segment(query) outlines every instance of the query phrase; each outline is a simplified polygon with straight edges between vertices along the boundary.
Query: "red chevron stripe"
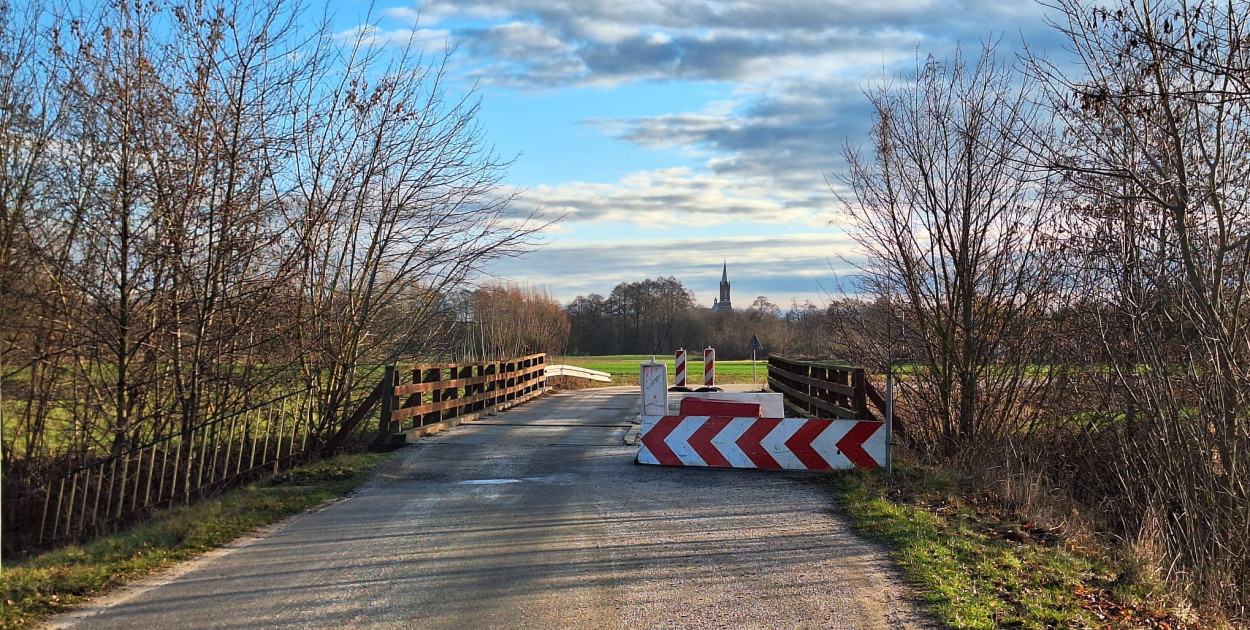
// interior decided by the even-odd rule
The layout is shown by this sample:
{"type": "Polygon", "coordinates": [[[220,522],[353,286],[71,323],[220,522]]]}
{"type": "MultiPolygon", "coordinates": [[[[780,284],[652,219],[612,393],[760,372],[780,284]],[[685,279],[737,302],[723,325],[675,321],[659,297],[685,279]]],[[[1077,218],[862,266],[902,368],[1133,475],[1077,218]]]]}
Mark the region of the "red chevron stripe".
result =
{"type": "Polygon", "coordinates": [[[645,434],[641,436],[641,441],[661,465],[678,466],[682,465],[681,461],[668,446],[665,441],[668,436],[681,422],[685,418],[681,416],[664,416],[645,434]]]}
{"type": "Polygon", "coordinates": [[[865,441],[871,437],[884,425],[876,422],[858,422],[836,445],[844,456],[859,468],[866,469],[874,469],[879,467],[878,462],[861,447],[865,441]]]}
{"type": "Polygon", "coordinates": [[[786,447],[800,460],[806,469],[813,470],[828,470],[832,468],[830,464],[813,448],[812,443],[822,432],[832,426],[828,420],[809,420],[785,442],[786,447]]]}
{"type": "Polygon", "coordinates": [[[764,418],[755,421],[749,429],[743,433],[735,443],[757,467],[765,469],[780,469],[781,467],[775,459],[762,447],[761,442],[781,422],[781,418],[764,418]]]}
{"type": "Polygon", "coordinates": [[[717,467],[731,467],[731,463],[727,460],[717,447],[711,444],[711,440],[715,438],[725,426],[735,418],[731,416],[711,416],[702,425],[686,441],[708,466],[717,467]]]}

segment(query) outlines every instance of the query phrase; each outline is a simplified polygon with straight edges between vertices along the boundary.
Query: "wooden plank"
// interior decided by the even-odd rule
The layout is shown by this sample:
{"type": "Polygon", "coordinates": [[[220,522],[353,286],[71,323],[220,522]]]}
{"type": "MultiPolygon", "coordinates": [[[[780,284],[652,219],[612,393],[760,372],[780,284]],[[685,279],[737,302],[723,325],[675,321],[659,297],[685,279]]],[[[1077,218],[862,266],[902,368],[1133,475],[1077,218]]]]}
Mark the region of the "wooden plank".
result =
{"type": "Polygon", "coordinates": [[[422,382],[399,386],[395,388],[396,395],[402,396],[445,389],[467,387],[487,383],[491,381],[490,376],[477,376],[479,377],[459,378],[446,380],[422,382]]]}
{"type": "MultiPolygon", "coordinates": [[[[856,393],[854,387],[791,373],[782,372],[778,375],[796,383],[801,383],[816,388],[823,391],[828,391],[842,396],[853,397],[856,393]]],[[[770,367],[770,379],[773,373],[770,367]]]]}
{"type": "Polygon", "coordinates": [[[461,424],[478,420],[490,414],[505,410],[542,395],[543,391],[535,391],[516,399],[486,408],[482,410],[448,419],[434,423],[401,431],[389,437],[389,445],[398,447],[420,437],[433,434],[445,429],[457,426],[461,424]]]}
{"type": "MultiPolygon", "coordinates": [[[[769,385],[775,391],[781,391],[784,395],[796,400],[803,402],[834,416],[846,419],[855,419],[855,412],[852,410],[828,403],[828,402],[818,399],[796,390],[770,378],[769,385]]],[[[798,408],[791,404],[789,405],[793,408],[798,408]]],[[[788,399],[786,403],[791,403],[788,399]]]]}
{"type": "MultiPolygon", "coordinates": [[[[538,353],[523,357],[498,361],[459,363],[419,364],[411,364],[401,369],[407,370],[448,369],[457,369],[465,367],[499,365],[529,361],[533,361],[545,357],[545,353],[538,353]]],[[[536,365],[544,364],[545,361],[535,364],[536,365]]]]}
{"type": "Polygon", "coordinates": [[[424,382],[398,386],[395,389],[395,395],[400,396],[454,388],[465,388],[476,385],[480,385],[502,380],[513,377],[538,373],[546,367],[539,365],[530,367],[520,371],[507,372],[464,378],[424,382]]]}
{"type": "Polygon", "coordinates": [[[420,415],[474,404],[492,399],[496,399],[516,394],[536,385],[532,380],[508,387],[491,390],[471,396],[432,402],[414,406],[402,408],[392,413],[391,417],[392,421],[400,421],[420,415]]]}
{"type": "Polygon", "coordinates": [[[783,399],[783,404],[786,409],[798,416],[805,417],[811,417],[811,413],[788,400],[783,399]]]}

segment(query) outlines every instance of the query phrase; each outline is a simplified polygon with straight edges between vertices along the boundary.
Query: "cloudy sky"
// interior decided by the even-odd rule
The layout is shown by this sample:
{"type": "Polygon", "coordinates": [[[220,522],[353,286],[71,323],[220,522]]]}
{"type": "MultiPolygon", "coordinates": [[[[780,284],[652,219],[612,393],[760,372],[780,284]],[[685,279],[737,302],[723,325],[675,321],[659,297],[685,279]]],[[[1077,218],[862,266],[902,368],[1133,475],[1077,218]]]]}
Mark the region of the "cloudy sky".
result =
{"type": "MultiPolygon", "coordinates": [[[[457,46],[453,72],[462,85],[476,83],[483,98],[482,121],[500,154],[517,157],[508,181],[524,192],[522,206],[565,218],[547,233],[548,244],[537,252],[492,267],[498,278],[545,288],[564,303],[579,295],[608,293],[619,282],[674,275],[709,306],[716,294],[722,262],[727,260],[736,307],[746,307],[759,294],[787,308],[793,299],[821,302],[851,270],[842,259],[856,256],[850,240],[839,227],[839,207],[830,185],[842,171],[842,145],[860,144],[871,122],[864,88],[913,68],[917,55],[949,56],[957,43],[974,50],[991,38],[1001,39],[1000,50],[1008,55],[1023,48],[1055,50],[1059,43],[1043,23],[1045,9],[1033,0],[393,0],[378,0],[373,8],[374,36],[398,41],[414,37],[427,47],[457,46]]],[[[363,4],[340,0],[339,19],[365,21],[363,4]]]]}

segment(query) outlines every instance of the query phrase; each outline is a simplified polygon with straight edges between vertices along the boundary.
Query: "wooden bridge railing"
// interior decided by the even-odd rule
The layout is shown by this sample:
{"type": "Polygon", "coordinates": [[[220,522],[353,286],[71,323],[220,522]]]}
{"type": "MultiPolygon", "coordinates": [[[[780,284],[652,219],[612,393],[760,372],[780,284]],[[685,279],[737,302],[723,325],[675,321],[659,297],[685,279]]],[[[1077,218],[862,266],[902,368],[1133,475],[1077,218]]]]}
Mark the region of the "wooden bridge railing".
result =
{"type": "MultiPolygon", "coordinates": [[[[870,391],[875,394],[867,380],[865,370],[829,362],[792,360],[771,354],[768,359],[770,389],[783,394],[786,407],[807,416],[869,420],[876,419],[869,407],[870,391]]],[[[885,403],[881,401],[877,406],[882,409],[885,403]]]]}
{"type": "MultiPolygon", "coordinates": [[[[785,406],[794,412],[808,417],[826,417],[868,420],[881,420],[885,418],[886,401],[868,379],[865,370],[831,362],[794,360],[774,355],[768,357],[770,390],[783,394],[785,406]]],[[[905,425],[896,408],[893,417],[893,433],[906,444],[913,445],[905,425]]]]}
{"type": "Polygon", "coordinates": [[[514,359],[483,362],[404,366],[388,366],[371,400],[376,400],[380,408],[379,430],[375,445],[381,447],[401,444],[416,436],[426,434],[515,405],[542,394],[546,389],[545,354],[535,354],[514,359]]]}

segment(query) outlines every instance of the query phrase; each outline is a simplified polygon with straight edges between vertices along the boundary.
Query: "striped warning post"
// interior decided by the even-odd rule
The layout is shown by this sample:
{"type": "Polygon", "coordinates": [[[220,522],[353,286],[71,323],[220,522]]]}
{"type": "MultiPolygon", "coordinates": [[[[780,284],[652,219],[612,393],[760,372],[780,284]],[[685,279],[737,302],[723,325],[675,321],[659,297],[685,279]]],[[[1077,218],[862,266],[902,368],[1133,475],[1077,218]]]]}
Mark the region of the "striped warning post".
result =
{"type": "Polygon", "coordinates": [[[676,416],[644,416],[641,431],[637,463],[654,465],[801,470],[872,469],[887,465],[886,433],[884,423],[875,421],[794,418],[771,418],[716,416],[676,416]]]}
{"type": "Polygon", "coordinates": [[[715,349],[709,345],[704,351],[703,367],[704,369],[704,387],[715,387],[715,349]]]}
{"type": "Polygon", "coordinates": [[[687,358],[687,351],[680,349],[675,354],[675,387],[687,387],[687,374],[686,370],[687,358]]]}

